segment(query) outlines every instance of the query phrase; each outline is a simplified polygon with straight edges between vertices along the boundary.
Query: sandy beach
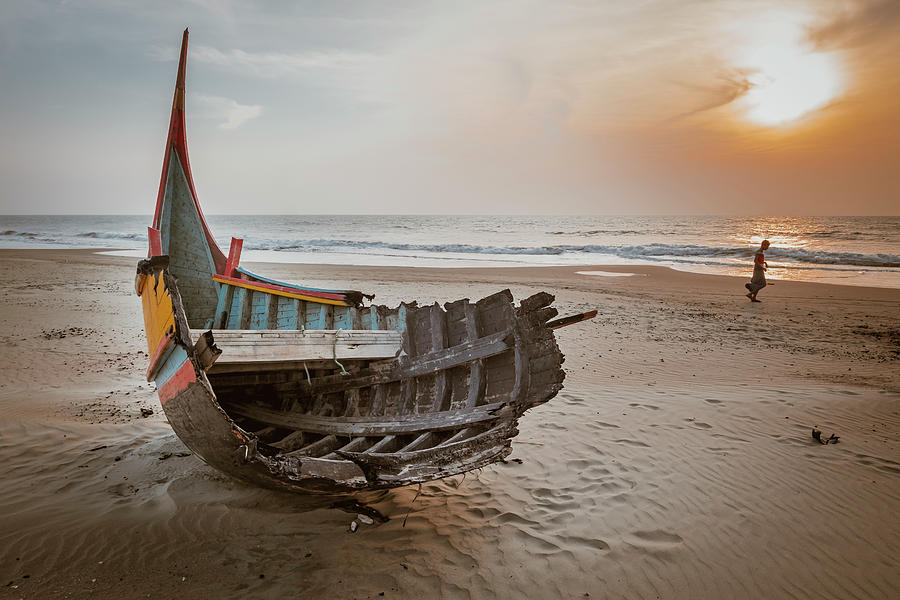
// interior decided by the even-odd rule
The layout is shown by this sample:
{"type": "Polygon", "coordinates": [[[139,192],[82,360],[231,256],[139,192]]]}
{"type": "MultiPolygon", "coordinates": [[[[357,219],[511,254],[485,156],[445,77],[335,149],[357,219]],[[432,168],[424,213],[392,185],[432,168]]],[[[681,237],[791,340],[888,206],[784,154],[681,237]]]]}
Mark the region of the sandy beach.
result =
{"type": "Polygon", "coordinates": [[[144,379],[148,359],[139,300],[133,293],[134,260],[81,250],[2,250],[0,424],[0,587],[7,598],[262,598],[267,597],[414,598],[894,598],[900,580],[900,290],[779,281],[761,291],[758,305],[744,298],[746,279],[634,266],[442,269],[271,264],[246,266],[279,279],[376,293],[378,303],[451,301],[461,297],[478,298],[508,287],[519,300],[541,289],[555,294],[561,315],[598,308],[598,318],[557,332],[568,376],[558,397],[524,415],[508,462],[448,480],[356,498],[390,518],[349,532],[355,513],[332,507],[334,501],[257,489],[229,479],[190,454],[170,430],[153,389],[144,379]],[[837,445],[820,445],[810,437],[813,426],[841,437],[837,445]]]}

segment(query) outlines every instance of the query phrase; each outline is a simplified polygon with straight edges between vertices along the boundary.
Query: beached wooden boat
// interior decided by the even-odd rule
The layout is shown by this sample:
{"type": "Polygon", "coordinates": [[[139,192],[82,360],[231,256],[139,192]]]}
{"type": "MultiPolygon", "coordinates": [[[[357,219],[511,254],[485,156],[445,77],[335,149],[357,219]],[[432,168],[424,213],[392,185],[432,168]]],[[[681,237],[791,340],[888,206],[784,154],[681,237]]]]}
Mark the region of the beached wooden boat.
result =
{"type": "Polygon", "coordinates": [[[264,485],[309,492],[335,492],[393,487],[459,474],[503,459],[509,453],[519,417],[528,409],[552,398],[563,385],[562,356],[552,329],[586,317],[557,319],[551,294],[537,293],[516,306],[508,289],[472,303],[467,298],[443,305],[363,306],[368,297],[357,291],[315,289],[276,281],[253,274],[240,266],[242,240],[233,238],[227,257],[217,246],[199,206],[187,155],[184,115],[187,34],[185,30],[154,219],[149,231],[149,257],[138,264],[135,290],[142,299],[150,362],[146,378],[156,383],[161,404],[173,429],[186,445],[208,463],[231,475],[264,485]]]}

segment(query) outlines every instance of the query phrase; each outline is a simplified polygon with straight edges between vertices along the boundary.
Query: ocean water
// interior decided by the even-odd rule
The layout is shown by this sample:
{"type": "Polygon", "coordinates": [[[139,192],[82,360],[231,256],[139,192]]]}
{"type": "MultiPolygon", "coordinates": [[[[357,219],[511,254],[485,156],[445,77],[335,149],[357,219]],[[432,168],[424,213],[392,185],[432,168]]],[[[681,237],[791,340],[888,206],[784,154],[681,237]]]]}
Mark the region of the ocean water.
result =
{"type": "MultiPolygon", "coordinates": [[[[243,261],[442,267],[568,265],[662,265],[689,271],[738,275],[748,275],[754,250],[765,237],[773,243],[766,255],[772,278],[900,288],[900,217],[535,216],[291,215],[211,215],[207,220],[221,247],[227,251],[231,236],[244,237],[243,261]]],[[[146,230],[150,216],[0,216],[0,248],[99,248],[134,257],[144,256],[147,247],[146,230]]]]}

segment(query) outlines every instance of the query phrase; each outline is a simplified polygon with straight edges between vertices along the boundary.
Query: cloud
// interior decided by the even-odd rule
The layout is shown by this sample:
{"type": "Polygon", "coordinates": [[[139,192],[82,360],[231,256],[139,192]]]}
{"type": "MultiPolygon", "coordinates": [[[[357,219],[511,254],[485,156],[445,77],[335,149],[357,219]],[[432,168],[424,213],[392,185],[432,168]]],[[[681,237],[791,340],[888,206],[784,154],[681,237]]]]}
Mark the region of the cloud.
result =
{"type": "Polygon", "coordinates": [[[863,0],[855,4],[855,9],[841,13],[826,25],[812,32],[810,37],[815,44],[826,47],[853,47],[866,45],[878,40],[888,39],[896,40],[897,29],[900,25],[900,3],[895,0],[863,0]]]}
{"type": "Polygon", "coordinates": [[[198,117],[221,121],[216,128],[229,130],[238,128],[244,123],[261,115],[263,107],[259,105],[243,105],[232,99],[218,96],[195,95],[192,102],[196,104],[198,117]]]}
{"type": "Polygon", "coordinates": [[[311,51],[300,53],[252,52],[236,49],[223,51],[210,46],[198,45],[193,47],[190,53],[193,60],[225,68],[238,70],[263,77],[272,78],[287,76],[314,70],[335,70],[364,69],[377,60],[376,55],[339,50],[327,51],[311,51]]]}

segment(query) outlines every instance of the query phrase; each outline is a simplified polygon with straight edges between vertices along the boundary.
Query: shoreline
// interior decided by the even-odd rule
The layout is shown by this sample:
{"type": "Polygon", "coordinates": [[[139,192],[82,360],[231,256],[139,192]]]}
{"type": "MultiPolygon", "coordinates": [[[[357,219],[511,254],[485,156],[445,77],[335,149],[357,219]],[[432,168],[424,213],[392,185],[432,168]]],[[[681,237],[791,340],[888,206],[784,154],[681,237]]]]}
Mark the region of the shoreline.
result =
{"type": "MultiPolygon", "coordinates": [[[[242,265],[261,265],[264,271],[285,271],[292,272],[308,270],[316,277],[321,277],[325,273],[343,274],[370,271],[380,275],[384,272],[429,272],[433,274],[453,273],[462,274],[485,274],[492,272],[499,274],[508,271],[546,273],[552,278],[560,273],[569,275],[581,271],[603,271],[615,273],[656,274],[667,272],[700,277],[724,278],[743,283],[747,282],[752,268],[747,267],[747,276],[689,271],[665,265],[590,263],[571,265],[528,265],[436,267],[409,265],[398,266],[362,265],[335,263],[304,263],[242,260],[242,265]]],[[[100,248],[65,248],[61,249],[39,248],[16,249],[0,248],[0,260],[10,258],[52,260],[58,258],[86,263],[86,257],[93,256],[101,263],[136,264],[136,258],[109,254],[118,251],[128,251],[132,249],[100,248]]],[[[768,285],[790,286],[805,285],[859,289],[878,294],[885,291],[893,298],[891,291],[900,293],[900,287],[867,286],[854,284],[813,281],[768,279],[768,285]]]]}
{"type": "MultiPolygon", "coordinates": [[[[335,269],[343,268],[360,269],[424,269],[440,271],[511,269],[573,269],[586,270],[607,267],[618,269],[664,269],[691,274],[720,276],[748,280],[752,270],[748,263],[747,267],[722,264],[716,265],[693,263],[650,264],[646,261],[633,263],[623,262],[606,263],[602,262],[569,264],[492,264],[483,266],[470,264],[458,266],[402,264],[374,264],[339,262],[335,263],[321,262],[296,262],[285,260],[252,259],[252,250],[244,253],[243,264],[265,265],[276,268],[281,265],[312,268],[325,267],[335,269]]],[[[893,271],[866,271],[864,267],[823,268],[817,269],[794,263],[783,264],[773,259],[768,278],[769,284],[792,282],[855,287],[870,289],[900,289],[900,282],[882,278],[893,271]],[[848,273],[870,278],[876,278],[876,282],[851,283],[852,276],[839,273],[848,273]],[[812,274],[816,277],[796,278],[797,273],[812,274]]],[[[132,248],[61,248],[0,248],[0,253],[13,253],[23,252],[74,254],[86,253],[137,261],[143,252],[132,248]],[[117,256],[113,253],[132,253],[136,256],[117,256]]],[[[454,258],[448,260],[466,260],[454,258]]]]}

